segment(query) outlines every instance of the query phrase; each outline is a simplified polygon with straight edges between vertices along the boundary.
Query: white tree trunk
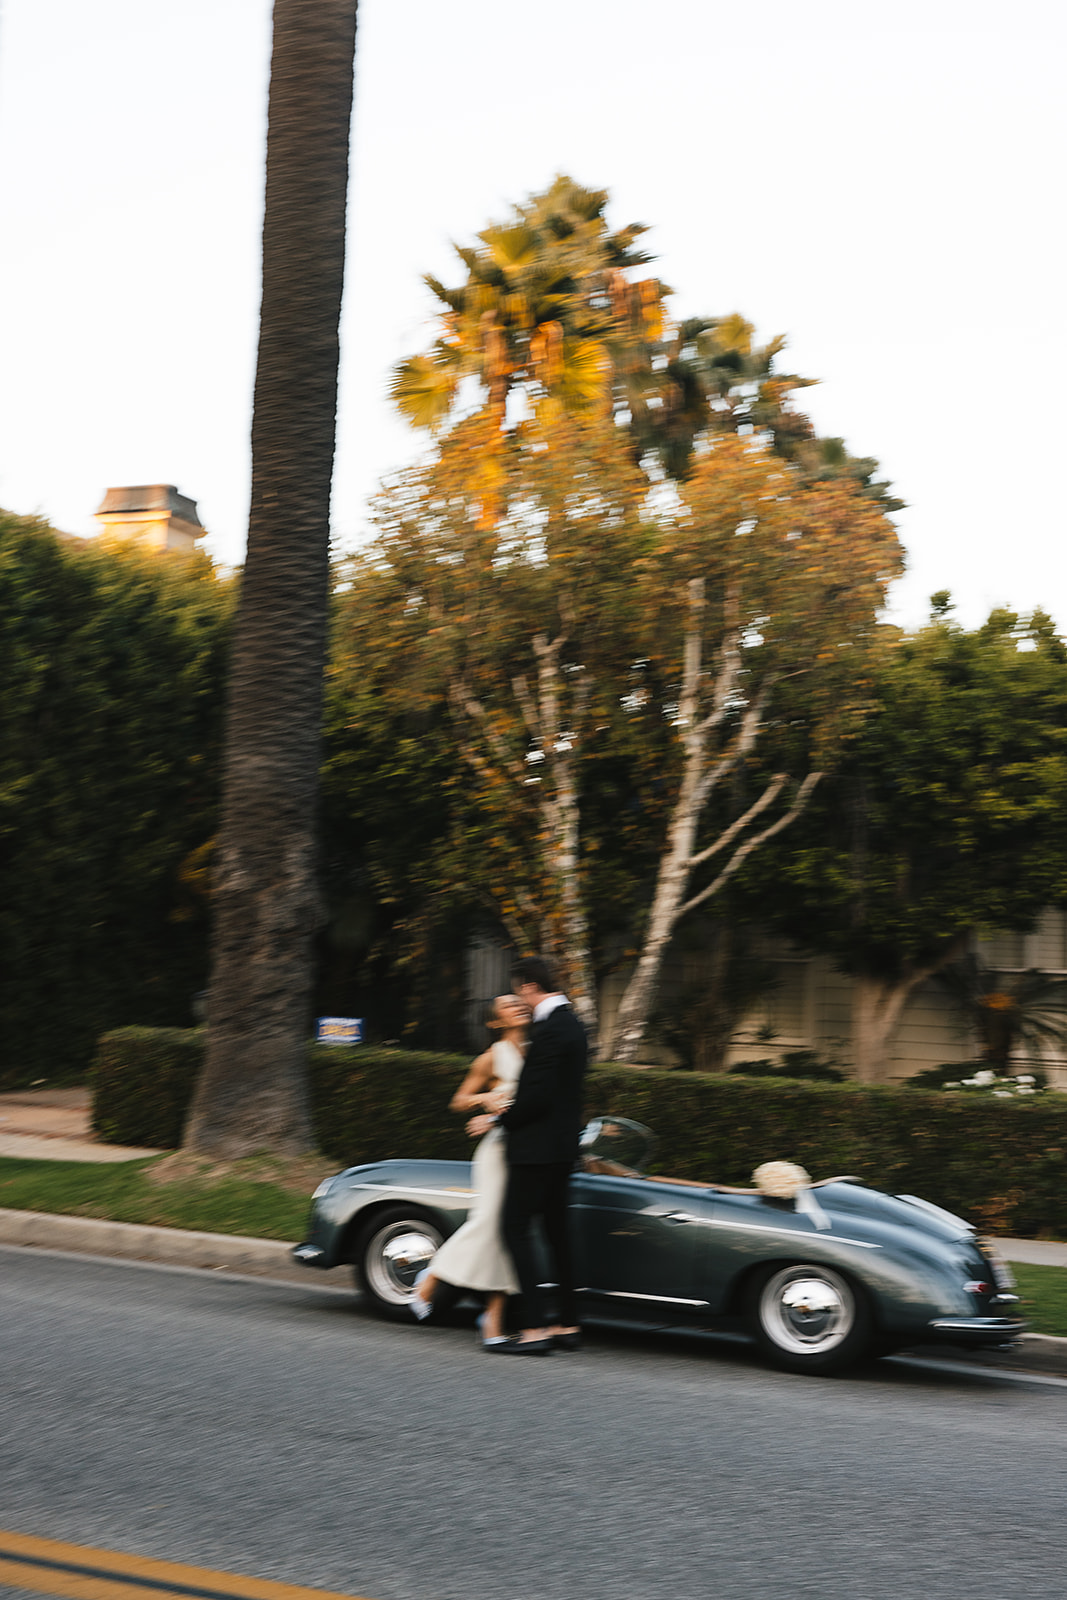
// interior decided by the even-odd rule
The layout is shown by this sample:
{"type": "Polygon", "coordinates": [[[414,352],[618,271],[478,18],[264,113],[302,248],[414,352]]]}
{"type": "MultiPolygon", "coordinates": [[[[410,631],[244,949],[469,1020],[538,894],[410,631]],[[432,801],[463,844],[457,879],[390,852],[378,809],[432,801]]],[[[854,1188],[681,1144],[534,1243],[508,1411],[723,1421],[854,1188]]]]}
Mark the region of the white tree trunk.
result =
{"type": "Polygon", "coordinates": [[[562,633],[552,640],[542,633],[533,639],[538,668],[534,690],[522,676],[512,681],[528,734],[539,745],[543,760],[536,770],[515,754],[462,677],[454,678],[449,694],[452,705],[478,731],[478,743],[464,742],[465,759],[484,777],[503,776],[522,788],[534,780],[540,785],[541,840],[540,847],[546,890],[539,920],[543,929],[552,930],[544,949],[566,970],[568,993],[596,1048],[598,1029],[598,1011],[580,869],[580,801],[577,778],[577,755],[592,685],[586,673],[580,669],[563,676],[559,660],[567,636],[562,633]]]}
{"type": "Polygon", "coordinates": [[[736,848],[714,880],[695,895],[686,899],[691,871],[717,854],[733,847],[746,827],[775,801],[786,782],[786,774],[777,774],[757,801],[703,850],[694,849],[702,812],[714,788],[752,749],[762,728],[768,685],[748,704],[733,740],[711,760],[708,746],[724,722],[741,675],[740,630],[735,626],[728,628],[722,648],[720,663],[710,695],[705,695],[702,656],[704,582],[699,578],[688,583],[689,617],[685,639],[683,685],[677,721],[684,750],[682,779],[668,829],[666,849],[661,857],[651,911],[640,956],[622,997],[609,1044],[609,1059],[631,1063],[639,1058],[659,980],[663,958],[680,917],[720,891],[747,858],[764,841],[785,828],[801,813],[822,774],[811,773],[801,786],[788,813],[736,848]]]}
{"type": "Polygon", "coordinates": [[[565,634],[550,642],[545,634],[533,639],[539,667],[536,701],[529,693],[524,679],[516,679],[514,687],[532,736],[539,741],[546,762],[542,810],[544,824],[543,851],[546,874],[551,884],[557,934],[553,953],[565,968],[568,992],[575,1009],[590,1034],[591,1048],[596,1048],[598,1032],[598,1006],[589,945],[588,923],[580,877],[580,807],[576,762],[591,684],[583,670],[569,675],[573,679],[569,716],[564,712],[560,660],[565,634]]]}
{"type": "Polygon", "coordinates": [[[638,1059],[658,983],[664,953],[671,937],[688,882],[699,811],[697,791],[702,765],[702,751],[690,747],[687,753],[681,788],[668,831],[667,847],[660,863],[651,911],[640,956],[622,997],[614,1023],[609,1059],[628,1063],[638,1059]]]}

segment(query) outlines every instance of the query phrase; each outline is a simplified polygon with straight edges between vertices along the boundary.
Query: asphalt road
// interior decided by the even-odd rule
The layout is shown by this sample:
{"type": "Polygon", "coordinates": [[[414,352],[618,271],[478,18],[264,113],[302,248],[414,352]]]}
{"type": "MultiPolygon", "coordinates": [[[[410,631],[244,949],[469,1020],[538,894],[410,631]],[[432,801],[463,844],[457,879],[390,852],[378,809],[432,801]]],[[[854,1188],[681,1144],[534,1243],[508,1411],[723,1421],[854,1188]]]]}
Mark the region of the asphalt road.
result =
{"type": "Polygon", "coordinates": [[[1057,1600],[1067,1594],[1067,1384],[883,1362],[840,1380],[800,1379],[764,1370],[744,1348],[723,1343],[612,1332],[581,1353],[520,1362],[484,1356],[467,1329],[381,1325],[348,1293],[0,1247],[0,1528],[388,1600],[804,1600],[999,1600],[1007,1593],[1057,1600]]]}

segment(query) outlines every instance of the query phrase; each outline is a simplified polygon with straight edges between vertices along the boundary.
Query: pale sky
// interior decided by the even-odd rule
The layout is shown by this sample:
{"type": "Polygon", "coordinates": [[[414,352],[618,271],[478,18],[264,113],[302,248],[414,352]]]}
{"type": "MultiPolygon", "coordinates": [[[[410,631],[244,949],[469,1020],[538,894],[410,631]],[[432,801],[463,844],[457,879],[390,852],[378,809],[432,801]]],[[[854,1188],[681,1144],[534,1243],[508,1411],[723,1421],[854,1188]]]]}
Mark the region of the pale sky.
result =
{"type": "MultiPolygon", "coordinates": [[[[897,620],[919,622],[933,589],[952,589],[963,621],[977,623],[992,604],[1047,608],[1067,628],[1066,499],[1060,476],[1067,416],[1063,251],[1065,9],[1060,0],[775,0],[729,5],[720,0],[362,0],[360,15],[334,523],[339,541],[358,539],[376,481],[420,447],[384,398],[389,366],[428,342],[430,299],[419,276],[428,269],[456,281],[448,250],[560,170],[613,193],[612,222],[647,221],[658,274],[677,289],[676,314],[743,312],[763,336],[788,335],[787,365],[823,380],[804,400],[821,432],[843,435],[856,453],[876,455],[910,507],[899,519],[910,569],[893,594],[897,620]]],[[[241,560],[247,506],[269,47],[270,0],[3,0],[0,33],[0,504],[86,533],[105,486],[166,481],[197,499],[213,553],[230,563],[241,560]]]]}

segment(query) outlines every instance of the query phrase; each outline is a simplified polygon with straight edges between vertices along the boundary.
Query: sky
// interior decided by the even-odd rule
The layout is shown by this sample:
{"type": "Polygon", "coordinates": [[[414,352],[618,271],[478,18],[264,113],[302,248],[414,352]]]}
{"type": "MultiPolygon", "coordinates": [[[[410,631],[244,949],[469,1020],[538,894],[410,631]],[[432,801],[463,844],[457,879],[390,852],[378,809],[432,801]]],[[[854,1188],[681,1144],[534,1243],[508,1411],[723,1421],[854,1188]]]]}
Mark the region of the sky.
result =
{"type": "MultiPolygon", "coordinates": [[[[1067,502],[1060,480],[1066,412],[1062,215],[1067,7],[1042,0],[759,0],[725,5],[722,0],[361,0],[333,528],[342,547],[361,538],[377,481],[425,445],[392,413],[385,393],[391,364],[430,342],[432,305],[421,274],[461,277],[451,249],[560,171],[612,193],[611,223],[644,222],[676,315],[744,313],[763,337],[787,335],[786,366],[821,380],[803,399],[819,430],[878,460],[908,507],[898,518],[909,568],[892,593],[893,620],[921,624],[933,590],[951,589],[961,621],[974,626],[993,605],[1047,609],[1067,630],[1067,502]]],[[[170,481],[198,501],[211,552],[229,565],[241,561],[247,512],[270,32],[270,0],[2,0],[0,29],[0,504],[88,534],[105,486],[170,481]]]]}

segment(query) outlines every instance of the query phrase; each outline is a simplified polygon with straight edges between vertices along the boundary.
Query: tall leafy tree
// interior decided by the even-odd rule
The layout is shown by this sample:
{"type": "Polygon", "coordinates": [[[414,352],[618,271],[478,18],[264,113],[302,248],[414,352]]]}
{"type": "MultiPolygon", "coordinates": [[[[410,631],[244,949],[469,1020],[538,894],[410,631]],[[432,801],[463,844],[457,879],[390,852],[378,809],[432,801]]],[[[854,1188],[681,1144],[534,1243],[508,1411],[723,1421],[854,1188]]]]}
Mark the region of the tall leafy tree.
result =
{"type": "Polygon", "coordinates": [[[379,537],[350,568],[351,590],[341,603],[335,671],[345,674],[356,714],[393,726],[416,707],[447,706],[459,779],[449,786],[456,824],[434,870],[480,883],[516,945],[546,948],[560,959],[577,1006],[594,1030],[608,905],[632,928],[646,892],[653,900],[637,971],[625,998],[611,1053],[636,1058],[653,1004],[663,955],[678,920],[721,888],[756,849],[795,819],[815,784],[810,763],[833,761],[838,740],[857,719],[875,614],[900,557],[895,534],[882,509],[845,483],[806,487],[793,469],[751,438],[711,435],[680,502],[653,490],[612,420],[525,425],[499,437],[490,489],[484,478],[484,420],[474,416],[452,430],[430,460],[399,478],[380,499],[379,537]],[[811,714],[805,745],[739,809],[737,781],[770,728],[793,721],[800,692],[811,714]],[[492,519],[482,516],[486,491],[498,502],[492,519]],[[620,899],[619,872],[631,880],[620,899]]]}
{"type": "Polygon", "coordinates": [[[921,984],[962,956],[972,935],[984,925],[1025,931],[1045,906],[1067,893],[1067,652],[1043,613],[1024,620],[1000,610],[974,632],[956,625],[939,595],[936,617],[913,637],[899,638],[872,671],[872,711],[838,771],[826,780],[791,838],[790,847],[751,864],[743,888],[761,917],[807,948],[827,953],[853,978],[853,1067],[862,1081],[879,1082],[888,1076],[893,1034],[907,999],[921,984]]]}
{"type": "Polygon", "coordinates": [[[495,516],[485,519],[484,426],[475,417],[455,428],[429,462],[400,477],[379,503],[380,538],[350,567],[353,587],[341,609],[336,669],[343,670],[346,656],[358,666],[348,672],[354,701],[365,695],[370,672],[393,713],[437,702],[447,707],[454,753],[469,795],[465,813],[489,855],[480,877],[500,920],[520,947],[538,946],[560,959],[577,1007],[595,1030],[596,992],[582,865],[582,768],[595,748],[621,720],[619,696],[636,630],[631,569],[650,544],[643,507],[648,487],[614,426],[557,419],[548,429],[532,424],[502,436],[493,456],[495,516]]]}
{"type": "Polygon", "coordinates": [[[231,1158],[264,1148],[297,1154],[311,1145],[301,1053],[309,1022],[313,938],[320,916],[316,874],[316,828],[323,665],[327,633],[329,510],[335,440],[339,320],[343,274],[357,0],[275,0],[268,125],[262,304],[252,432],[252,488],[248,546],[232,655],[221,825],[214,874],[215,931],[206,1059],[184,1136],[187,1149],[231,1158]]]}
{"type": "Polygon", "coordinates": [[[712,436],[683,487],[683,505],[636,580],[649,633],[645,656],[656,662],[670,697],[661,702],[674,734],[670,812],[650,908],[634,970],[620,1002],[609,1052],[613,1060],[639,1059],[664,957],[679,921],[720,893],[754,853],[795,823],[861,718],[876,623],[889,581],[901,568],[896,531],[882,509],[845,482],[806,485],[772,452],[741,436],[712,436]],[[778,744],[783,763],[752,791],[744,780],[768,744],[778,744]],[[796,716],[798,698],[803,701],[810,739],[800,744],[775,734],[796,716]]]}
{"type": "MultiPolygon", "coordinates": [[[[645,747],[662,751],[664,723],[688,729],[667,763],[681,773],[639,967],[624,999],[613,1052],[632,1060],[644,1036],[664,951],[678,918],[690,909],[689,876],[736,839],[725,877],[694,885],[702,904],[762,842],[795,820],[818,779],[813,772],[794,785],[780,772],[747,818],[731,816],[721,843],[696,838],[712,792],[752,756],[755,742],[789,697],[777,679],[803,673],[829,682],[827,662],[855,658],[900,555],[887,513],[901,505],[875,477],[876,461],[852,458],[840,440],[821,440],[792,399],[810,380],[776,370],[784,341],[757,344],[752,325],[738,315],[670,322],[667,289],[658,279],[629,276],[652,259],[634,246],[644,226],[608,231],[606,195],[559,176],[549,190],[514,208],[510,221],[483,229],[474,248],[458,250],[468,276],[457,288],[427,279],[442,308],[433,349],[398,366],[392,396],[407,419],[444,437],[437,468],[461,459],[467,518],[493,549],[517,517],[512,468],[539,429],[546,462],[559,466],[548,439],[565,425],[615,435],[640,471],[661,536],[634,553],[610,515],[602,520],[616,575],[634,561],[624,611],[613,616],[617,657],[594,675],[599,685],[611,682],[616,706],[655,706],[659,724],[645,747]],[[787,632],[798,656],[788,671],[766,669],[775,650],[750,651],[750,641],[773,634],[778,651],[787,632]],[[701,494],[714,530],[695,559],[683,529],[701,526],[701,494]],[[833,637],[797,612],[801,593],[833,637]],[[742,482],[747,471],[777,486],[761,490],[742,482]],[[741,841],[738,834],[759,816],[762,828],[741,841]]],[[[593,682],[586,650],[569,659],[574,631],[562,617],[557,632],[540,635],[536,681],[523,669],[511,681],[522,702],[520,726],[541,745],[524,759],[548,759],[543,777],[512,768],[512,782],[500,782],[505,747],[500,720],[452,674],[451,705],[481,729],[481,744],[467,744],[469,762],[478,759],[483,790],[501,797],[542,782],[540,838],[557,838],[554,860],[567,864],[568,964],[580,1005],[591,1022],[594,1002],[587,913],[580,913],[580,797],[571,708],[553,738],[545,732],[562,705],[593,682]],[[552,681],[557,663],[563,692],[538,704],[528,685],[552,681]]],[[[487,558],[469,545],[446,560],[475,567],[487,558]]],[[[438,529],[441,518],[426,506],[414,522],[438,529]]],[[[619,725],[600,707],[596,730],[619,725]]],[[[501,876],[520,882],[511,863],[501,876]]],[[[542,930],[541,943],[561,947],[542,930]]]]}

